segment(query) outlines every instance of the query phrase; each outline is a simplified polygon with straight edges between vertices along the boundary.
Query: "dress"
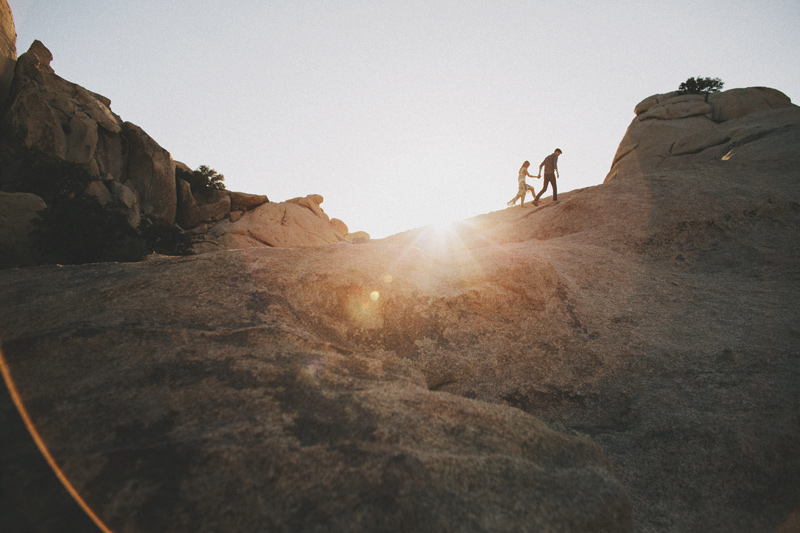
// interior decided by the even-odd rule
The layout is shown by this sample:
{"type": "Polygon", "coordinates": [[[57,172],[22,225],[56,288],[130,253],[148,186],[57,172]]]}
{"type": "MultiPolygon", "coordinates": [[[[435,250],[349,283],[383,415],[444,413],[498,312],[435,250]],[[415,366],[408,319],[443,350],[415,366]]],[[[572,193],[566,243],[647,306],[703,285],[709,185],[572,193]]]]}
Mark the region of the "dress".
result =
{"type": "Polygon", "coordinates": [[[516,196],[506,204],[509,206],[513,205],[517,199],[523,199],[524,203],[524,197],[527,191],[530,190],[532,195],[536,194],[533,187],[527,184],[525,180],[527,176],[534,177],[528,173],[528,166],[524,166],[520,168],[518,179],[518,192],[516,196]]]}

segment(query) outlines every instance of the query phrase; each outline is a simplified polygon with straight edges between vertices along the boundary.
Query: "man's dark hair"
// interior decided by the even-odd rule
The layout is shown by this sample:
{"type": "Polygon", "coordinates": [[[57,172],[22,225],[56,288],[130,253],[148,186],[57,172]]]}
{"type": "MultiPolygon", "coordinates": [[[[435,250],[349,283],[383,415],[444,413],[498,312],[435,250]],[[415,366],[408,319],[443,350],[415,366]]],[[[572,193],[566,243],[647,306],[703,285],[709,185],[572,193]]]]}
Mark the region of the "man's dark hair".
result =
{"type": "Polygon", "coordinates": [[[560,148],[556,148],[555,151],[556,152],[563,153],[561,149],[560,148]]]}

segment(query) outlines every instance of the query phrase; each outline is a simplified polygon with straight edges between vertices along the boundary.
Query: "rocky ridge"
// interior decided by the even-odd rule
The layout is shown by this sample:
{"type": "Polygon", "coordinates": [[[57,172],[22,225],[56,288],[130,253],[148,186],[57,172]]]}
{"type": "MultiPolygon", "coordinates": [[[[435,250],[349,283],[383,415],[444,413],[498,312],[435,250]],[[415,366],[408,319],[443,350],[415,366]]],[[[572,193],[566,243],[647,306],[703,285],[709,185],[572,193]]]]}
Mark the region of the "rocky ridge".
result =
{"type": "MultiPolygon", "coordinates": [[[[137,228],[143,216],[155,224],[174,225],[191,233],[197,245],[194,252],[254,246],[289,246],[339,242],[352,243],[369,239],[365,232],[351,233],[341,221],[330,219],[320,207],[322,195],[311,195],[270,206],[268,196],[221,190],[207,194],[193,193],[188,183],[176,176],[176,166],[190,171],[137,125],[123,120],[111,110],[109,99],[59,77],[50,66],[53,55],[40,41],[34,41],[29,50],[17,59],[13,18],[4,0],[0,5],[0,113],[0,191],[9,194],[38,194],[48,206],[52,199],[42,192],[42,184],[25,181],[21,161],[27,156],[34,160],[46,159],[71,163],[85,169],[90,179],[81,193],[96,198],[103,206],[125,213],[130,226],[137,228]],[[273,224],[274,212],[288,212],[279,225],[273,224]],[[308,212],[296,212],[294,205],[306,207],[308,212]]],[[[24,265],[31,245],[29,234],[24,234],[0,245],[8,254],[0,263],[0,267],[24,265]]],[[[21,210],[26,204],[26,196],[19,196],[21,210]]],[[[5,196],[5,203],[13,202],[16,196],[5,196]]],[[[26,220],[20,220],[14,227],[24,226],[26,220]]],[[[44,189],[58,187],[57,182],[44,189]]]]}

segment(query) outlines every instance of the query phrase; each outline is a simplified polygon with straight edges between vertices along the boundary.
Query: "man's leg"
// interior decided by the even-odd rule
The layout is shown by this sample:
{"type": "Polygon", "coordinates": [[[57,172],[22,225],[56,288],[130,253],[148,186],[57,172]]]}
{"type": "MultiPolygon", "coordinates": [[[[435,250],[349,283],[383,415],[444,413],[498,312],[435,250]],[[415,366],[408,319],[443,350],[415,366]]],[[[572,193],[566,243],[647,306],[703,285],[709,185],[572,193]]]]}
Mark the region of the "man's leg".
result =
{"type": "Polygon", "coordinates": [[[554,175],[552,178],[553,199],[554,202],[557,202],[557,190],[556,179],[554,175]]]}
{"type": "Polygon", "coordinates": [[[538,204],[538,200],[541,196],[547,189],[549,180],[545,177],[542,190],[535,196],[534,201],[534,205],[538,204]]]}

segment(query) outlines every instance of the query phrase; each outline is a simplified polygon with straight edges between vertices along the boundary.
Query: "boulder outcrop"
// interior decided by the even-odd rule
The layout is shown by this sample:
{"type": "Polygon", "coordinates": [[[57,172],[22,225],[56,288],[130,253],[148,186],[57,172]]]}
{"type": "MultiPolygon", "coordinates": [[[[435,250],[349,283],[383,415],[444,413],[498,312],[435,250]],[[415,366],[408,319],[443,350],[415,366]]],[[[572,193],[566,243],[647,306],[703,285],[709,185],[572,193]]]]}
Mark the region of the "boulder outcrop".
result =
{"type": "MultiPolygon", "coordinates": [[[[192,230],[197,242],[195,253],[255,246],[302,246],[339,242],[364,242],[370,238],[364,231],[352,236],[337,230],[319,205],[323,197],[316,195],[286,201],[301,208],[269,206],[251,216],[244,216],[270,201],[267,196],[213,189],[194,193],[188,183],[176,176],[176,167],[186,174],[193,172],[184,164],[176,164],[170,154],[137,125],[124,121],[110,110],[111,100],[58,77],[50,66],[53,56],[41,42],[35,40],[27,52],[16,61],[15,35],[10,11],[4,1],[0,5],[0,72],[0,101],[4,82],[11,84],[8,106],[0,122],[0,157],[19,159],[26,150],[37,154],[34,158],[73,163],[85,169],[91,179],[82,193],[97,199],[102,205],[124,212],[131,227],[137,228],[143,216],[155,224],[168,225],[177,224],[182,230],[192,230]],[[12,67],[16,70],[13,77],[5,71],[12,67]],[[275,226],[275,216],[279,216],[279,224],[275,226]]],[[[0,190],[42,194],[31,184],[21,183],[12,166],[4,163],[0,168],[0,190]]]]}
{"type": "MultiPolygon", "coordinates": [[[[342,242],[351,243],[360,243],[369,240],[369,235],[363,231],[357,235],[341,232],[347,226],[336,219],[330,219],[320,206],[324,198],[316,193],[305,197],[292,199],[285,202],[266,202],[236,217],[228,217],[200,229],[193,247],[196,253],[202,253],[227,249],[256,248],[266,246],[273,247],[296,246],[315,246],[342,242]]],[[[238,204],[242,205],[241,197],[231,196],[231,203],[235,197],[238,204]]]]}
{"type": "Polygon", "coordinates": [[[182,179],[176,178],[176,196],[177,200],[176,213],[176,222],[181,228],[188,229],[194,228],[201,223],[200,210],[196,200],[192,194],[190,184],[182,179]]]}
{"type": "Polygon", "coordinates": [[[29,50],[20,56],[16,65],[9,106],[0,123],[0,141],[5,147],[35,150],[45,156],[81,165],[90,175],[106,185],[113,198],[130,207],[128,212],[130,220],[138,220],[142,213],[158,223],[170,224],[174,222],[176,209],[175,170],[171,155],[138,127],[122,120],[110,110],[110,100],[63,79],[56,75],[50,65],[53,55],[40,41],[34,41],[29,50]],[[136,202],[116,196],[121,190],[125,195],[131,190],[137,197],[136,202]],[[123,190],[113,184],[124,185],[123,190]]]}
{"type": "Polygon", "coordinates": [[[127,147],[127,164],[126,175],[139,195],[142,211],[156,223],[165,224],[172,224],[175,220],[177,201],[175,169],[174,162],[170,153],[163,149],[148,135],[139,127],[126,121],[122,126],[122,131],[127,147]]]}
{"type": "Polygon", "coordinates": [[[619,175],[675,166],[690,161],[720,160],[739,145],[745,144],[754,136],[763,136],[784,127],[794,119],[791,110],[798,109],[785,94],[772,88],[754,87],[742,89],[735,89],[706,95],[680,94],[676,92],[654,95],[640,102],[635,108],[636,116],[629,127],[618,149],[607,177],[607,181],[619,175]],[[745,122],[741,120],[754,114],[759,116],[745,122]]]}

